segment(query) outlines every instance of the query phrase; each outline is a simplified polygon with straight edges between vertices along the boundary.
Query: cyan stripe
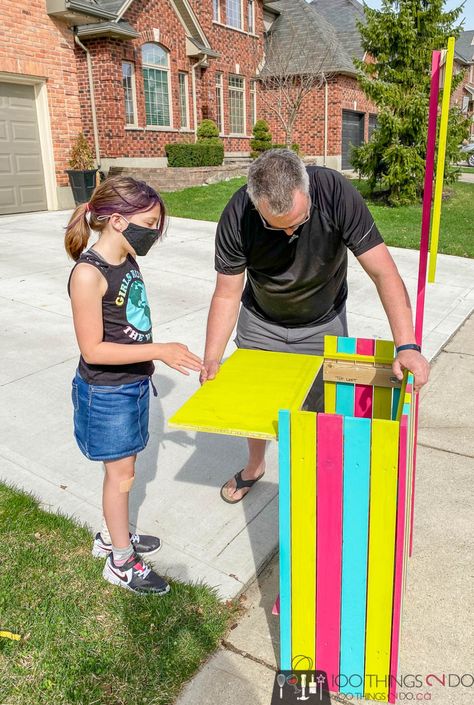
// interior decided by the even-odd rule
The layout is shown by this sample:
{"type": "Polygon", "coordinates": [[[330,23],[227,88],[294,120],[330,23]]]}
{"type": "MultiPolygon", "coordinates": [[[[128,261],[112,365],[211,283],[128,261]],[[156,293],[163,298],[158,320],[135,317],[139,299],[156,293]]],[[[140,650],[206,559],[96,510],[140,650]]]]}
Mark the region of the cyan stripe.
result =
{"type": "Polygon", "coordinates": [[[280,410],[278,420],[279,470],[279,523],[280,563],[280,669],[290,671],[292,662],[291,635],[292,631],[291,626],[291,477],[290,432],[290,412],[286,410],[280,410]]]}
{"type": "MultiPolygon", "coordinates": [[[[336,413],[344,415],[353,416],[354,414],[355,392],[355,384],[337,383],[336,388],[336,413]]],[[[340,352],[356,354],[356,338],[343,337],[337,337],[337,351],[340,352]]]]}

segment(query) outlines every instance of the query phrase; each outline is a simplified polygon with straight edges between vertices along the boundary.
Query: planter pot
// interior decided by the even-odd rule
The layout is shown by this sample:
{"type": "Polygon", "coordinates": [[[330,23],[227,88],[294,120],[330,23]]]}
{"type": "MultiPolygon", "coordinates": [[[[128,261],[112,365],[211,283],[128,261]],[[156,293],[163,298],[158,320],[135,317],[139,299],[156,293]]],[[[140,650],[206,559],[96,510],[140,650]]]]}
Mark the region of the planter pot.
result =
{"type": "Polygon", "coordinates": [[[69,180],[76,206],[82,203],[88,202],[96,185],[96,177],[97,169],[92,169],[90,170],[66,170],[69,180]]]}

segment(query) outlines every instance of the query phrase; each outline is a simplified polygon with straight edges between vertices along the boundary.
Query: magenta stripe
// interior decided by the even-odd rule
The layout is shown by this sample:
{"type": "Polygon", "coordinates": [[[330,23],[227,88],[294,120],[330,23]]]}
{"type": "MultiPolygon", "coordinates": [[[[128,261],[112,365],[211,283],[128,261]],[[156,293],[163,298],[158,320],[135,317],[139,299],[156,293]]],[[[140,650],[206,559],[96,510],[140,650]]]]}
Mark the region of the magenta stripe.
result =
{"type": "Polygon", "coordinates": [[[399,652],[399,643],[401,619],[404,555],[405,534],[406,506],[407,458],[408,417],[405,415],[401,417],[400,428],[398,474],[397,521],[396,530],[394,587],[394,592],[390,670],[389,703],[395,703],[396,695],[396,680],[398,672],[399,652]]]}
{"type": "Polygon", "coordinates": [[[343,417],[339,415],[325,414],[317,414],[317,577],[316,600],[316,668],[326,672],[330,691],[339,691],[334,679],[339,671],[342,558],[342,498],[343,476],[343,417]]]}
{"type": "MultiPolygon", "coordinates": [[[[372,385],[355,385],[355,416],[357,417],[372,418],[372,403],[373,389],[372,385]]],[[[361,338],[357,340],[356,353],[364,355],[374,355],[375,345],[375,340],[361,338]]]]}

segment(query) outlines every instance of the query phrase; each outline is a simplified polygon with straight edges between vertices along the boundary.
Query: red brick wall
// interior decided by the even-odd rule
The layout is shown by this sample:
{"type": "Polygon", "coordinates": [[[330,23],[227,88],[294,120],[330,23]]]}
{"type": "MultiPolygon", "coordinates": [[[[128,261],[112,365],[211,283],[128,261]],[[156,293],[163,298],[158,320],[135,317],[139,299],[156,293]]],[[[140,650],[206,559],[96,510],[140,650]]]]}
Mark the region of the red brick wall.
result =
{"type": "Polygon", "coordinates": [[[72,34],[63,24],[50,18],[46,13],[45,0],[29,0],[29,2],[0,2],[0,72],[16,75],[24,75],[46,78],[57,180],[59,184],[67,184],[67,175],[63,172],[67,167],[71,143],[81,129],[81,120],[72,34]]]}
{"type": "MultiPolygon", "coordinates": [[[[185,32],[174,10],[167,0],[158,3],[151,0],[145,4],[134,2],[125,17],[141,35],[139,39],[125,42],[107,39],[84,40],[92,55],[101,156],[109,158],[128,157],[165,157],[164,146],[168,142],[193,141],[194,137],[190,131],[180,132],[178,72],[188,73],[188,98],[190,127],[194,129],[192,94],[192,67],[197,61],[186,56],[185,32]],[[147,128],[141,57],[141,45],[154,41],[153,28],[160,30],[159,43],[169,51],[173,130],[147,128]],[[138,125],[139,129],[125,129],[125,119],[122,83],[122,64],[124,60],[134,62],[138,125]]],[[[206,117],[216,120],[215,80],[216,72],[223,72],[224,133],[229,134],[228,73],[236,74],[236,64],[239,64],[239,72],[245,79],[247,118],[247,138],[225,138],[225,151],[249,151],[250,117],[250,78],[254,76],[263,51],[263,11],[261,2],[256,2],[256,26],[259,38],[212,23],[212,3],[195,0],[194,9],[212,48],[222,54],[218,59],[209,59],[209,68],[196,70],[197,114],[198,124],[206,117]]],[[[76,51],[85,133],[92,140],[92,124],[86,62],[82,52],[76,51]]]]}

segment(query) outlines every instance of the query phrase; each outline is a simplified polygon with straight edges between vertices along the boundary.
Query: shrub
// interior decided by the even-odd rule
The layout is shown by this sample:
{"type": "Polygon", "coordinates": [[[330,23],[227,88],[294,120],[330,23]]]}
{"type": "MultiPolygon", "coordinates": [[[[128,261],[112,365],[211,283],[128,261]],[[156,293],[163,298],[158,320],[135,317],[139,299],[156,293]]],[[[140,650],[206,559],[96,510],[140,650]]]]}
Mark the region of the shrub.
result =
{"type": "Polygon", "coordinates": [[[264,152],[272,148],[272,138],[268,124],[265,120],[257,120],[252,131],[254,136],[250,141],[251,152],[250,156],[255,159],[264,152]]]}
{"type": "Polygon", "coordinates": [[[198,142],[199,143],[180,143],[169,144],[165,145],[165,150],[168,160],[168,166],[173,167],[189,167],[212,166],[218,166],[222,164],[224,156],[224,148],[222,143],[219,144],[198,142]]]}
{"type": "Polygon", "coordinates": [[[219,132],[216,124],[213,120],[209,119],[205,119],[198,127],[197,132],[197,141],[202,142],[214,144],[220,144],[222,140],[219,140],[219,132]]]}
{"type": "Polygon", "coordinates": [[[88,141],[83,132],[78,134],[78,135],[71,149],[71,155],[69,161],[69,166],[71,170],[77,170],[81,171],[94,169],[94,156],[88,141]]]}
{"type": "MultiPolygon", "coordinates": [[[[290,149],[294,151],[295,153],[300,154],[300,148],[298,143],[292,143],[290,149]]],[[[286,149],[288,148],[286,144],[273,144],[272,147],[274,149],[286,149]]]]}

